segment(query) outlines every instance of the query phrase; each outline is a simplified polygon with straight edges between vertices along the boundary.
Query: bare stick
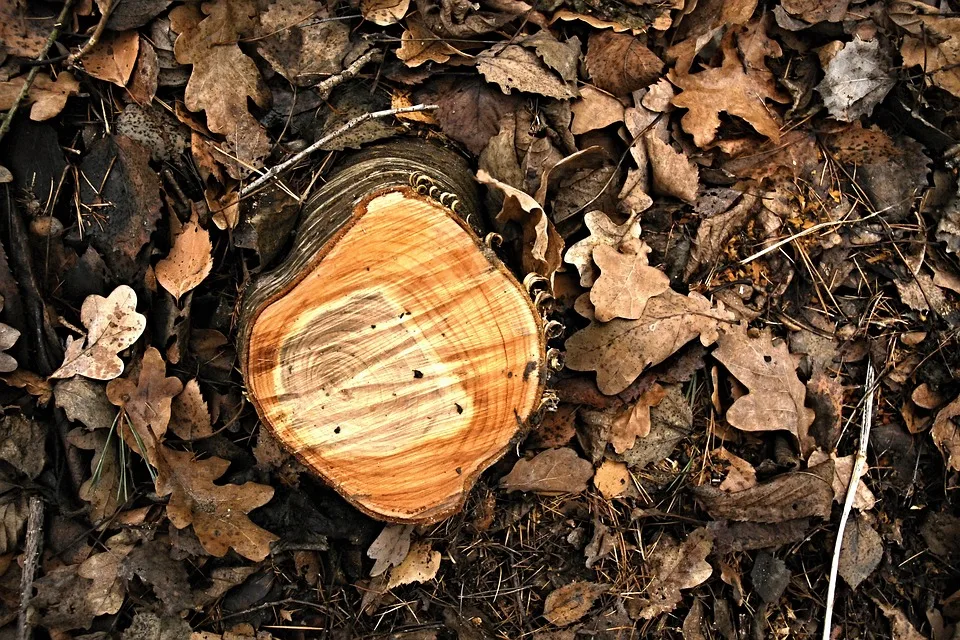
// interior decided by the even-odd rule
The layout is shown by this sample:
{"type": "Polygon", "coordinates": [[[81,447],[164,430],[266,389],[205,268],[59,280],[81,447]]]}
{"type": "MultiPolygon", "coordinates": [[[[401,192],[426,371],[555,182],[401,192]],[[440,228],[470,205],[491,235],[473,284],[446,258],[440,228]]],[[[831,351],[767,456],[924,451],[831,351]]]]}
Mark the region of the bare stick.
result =
{"type": "Polygon", "coordinates": [[[65,64],[70,68],[75,67],[82,57],[88,53],[99,41],[114,7],[119,0],[111,0],[101,10],[101,17],[92,35],[77,52],[69,55],[65,64]]]}
{"type": "Polygon", "coordinates": [[[43,500],[37,496],[31,496],[29,500],[29,507],[23,569],[20,588],[21,590],[18,617],[17,640],[29,640],[32,636],[32,627],[28,619],[29,603],[33,596],[33,586],[42,538],[42,531],[44,508],[43,500]]]}
{"type": "MultiPolygon", "coordinates": [[[[39,65],[31,68],[22,87],[13,104],[6,114],[0,127],[0,141],[9,130],[18,109],[27,96],[36,76],[40,69],[39,65]]],[[[50,49],[58,37],[75,0],[67,0],[58,17],[51,32],[36,60],[45,60],[50,49]]]]}
{"type": "Polygon", "coordinates": [[[299,152],[286,161],[274,167],[246,186],[240,192],[240,196],[245,197],[274,177],[288,169],[304,158],[339,136],[369,120],[389,116],[437,109],[438,105],[427,105],[421,104],[413,106],[365,113],[350,120],[342,126],[331,133],[321,138],[308,147],[299,152]]]}
{"type": "Polygon", "coordinates": [[[859,482],[866,460],[867,448],[872,421],[875,387],[874,380],[875,376],[872,363],[868,358],[865,386],[866,393],[864,401],[864,408],[858,450],[856,454],[852,472],[848,485],[837,535],[831,567],[824,623],[823,640],[830,640],[834,602],[841,550],[844,532],[852,507],[859,482]]]}
{"type": "Polygon", "coordinates": [[[361,56],[341,72],[328,78],[321,82],[315,87],[315,91],[321,99],[327,99],[334,88],[343,82],[356,76],[365,65],[372,60],[382,58],[381,54],[379,50],[371,50],[361,56]]]}

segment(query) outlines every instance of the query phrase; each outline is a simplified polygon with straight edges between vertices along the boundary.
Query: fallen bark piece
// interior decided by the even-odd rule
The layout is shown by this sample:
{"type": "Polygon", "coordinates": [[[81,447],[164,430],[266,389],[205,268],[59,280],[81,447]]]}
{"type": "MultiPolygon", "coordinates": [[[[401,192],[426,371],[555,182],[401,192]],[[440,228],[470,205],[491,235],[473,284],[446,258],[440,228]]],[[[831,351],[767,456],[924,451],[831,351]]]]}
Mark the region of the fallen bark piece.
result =
{"type": "Polygon", "coordinates": [[[349,157],[307,206],[295,246],[284,264],[255,282],[245,293],[240,326],[241,366],[250,396],[267,428],[304,463],[362,511],[384,520],[402,523],[435,521],[457,511],[479,474],[503,454],[519,428],[539,406],[546,369],[544,323],[526,291],[469,225],[477,223],[476,187],[469,169],[458,155],[422,141],[407,140],[372,148],[349,157]]]}

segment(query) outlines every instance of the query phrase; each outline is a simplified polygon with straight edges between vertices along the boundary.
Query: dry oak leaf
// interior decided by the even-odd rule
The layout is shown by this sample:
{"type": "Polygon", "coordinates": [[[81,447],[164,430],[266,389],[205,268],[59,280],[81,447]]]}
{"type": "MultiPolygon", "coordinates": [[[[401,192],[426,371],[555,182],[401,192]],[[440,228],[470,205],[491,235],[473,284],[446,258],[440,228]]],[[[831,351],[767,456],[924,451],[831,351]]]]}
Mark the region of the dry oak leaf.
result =
{"type": "Polygon", "coordinates": [[[533,49],[548,67],[558,73],[563,80],[569,84],[577,81],[577,69],[581,51],[581,43],[575,35],[565,42],[560,41],[548,30],[544,29],[532,35],[526,37],[519,43],[524,47],[533,49]]]}
{"type": "Polygon", "coordinates": [[[718,322],[733,322],[733,314],[720,308],[713,308],[708,300],[695,292],[686,297],[669,289],[661,294],[649,300],[641,317],[636,320],[617,319],[603,324],[595,321],[566,340],[566,366],[577,371],[597,371],[597,386],[605,395],[614,395],[626,389],[645,368],[663,361],[697,336],[705,347],[711,345],[718,338],[718,322]]]}
{"type": "MultiPolygon", "coordinates": [[[[806,463],[810,466],[814,466],[829,459],[834,460],[835,468],[833,480],[834,500],[837,504],[843,504],[845,500],[849,483],[853,473],[855,458],[854,454],[837,458],[835,451],[827,454],[821,450],[816,450],[809,457],[806,463]]],[[[862,511],[872,510],[876,503],[876,498],[862,479],[869,470],[869,466],[863,465],[854,495],[853,508],[862,511]]]]}
{"type": "Polygon", "coordinates": [[[176,451],[164,446],[158,448],[159,465],[156,486],[158,496],[170,496],[166,511],[171,523],[179,530],[191,524],[203,548],[213,556],[222,557],[232,548],[246,558],[258,562],[266,558],[270,551],[270,544],[280,538],[254,524],[245,514],[270,501],[274,493],[273,487],[254,483],[217,485],[213,482],[225,473],[230,464],[227,460],[215,457],[197,461],[192,453],[176,451]]]}
{"type": "Polygon", "coordinates": [[[458,50],[432,32],[418,15],[407,18],[406,27],[401,37],[401,45],[396,52],[396,56],[409,67],[417,67],[427,62],[436,62],[441,64],[450,60],[451,56],[461,54],[458,50]]]}
{"type": "Polygon", "coordinates": [[[390,571],[387,589],[415,582],[423,583],[434,579],[439,569],[441,561],[441,553],[433,550],[428,541],[423,541],[413,544],[402,562],[390,571]]]}
{"type": "Polygon", "coordinates": [[[590,85],[586,85],[581,88],[581,97],[571,103],[571,111],[573,115],[573,121],[570,132],[577,135],[604,128],[612,124],[623,122],[625,110],[624,105],[614,96],[590,85]]]}
{"type": "Polygon", "coordinates": [[[588,237],[581,240],[570,247],[564,257],[564,262],[575,266],[580,274],[580,284],[584,287],[591,287],[594,283],[594,273],[593,256],[595,249],[599,246],[608,246],[616,248],[624,241],[640,238],[641,230],[637,219],[629,220],[625,223],[619,225],[605,214],[599,211],[590,211],[585,214],[584,222],[590,233],[588,237]]]}
{"type": "Polygon", "coordinates": [[[651,619],[663,613],[672,611],[682,599],[681,590],[693,588],[705,582],[712,574],[712,566],[705,560],[713,546],[713,533],[702,527],[690,533],[682,543],[678,543],[668,536],[662,536],[655,548],[647,557],[652,578],[644,590],[645,597],[628,601],[627,608],[632,618],[651,619]]]}
{"type": "Polygon", "coordinates": [[[960,396],[938,412],[930,432],[932,439],[943,455],[949,468],[956,471],[960,471],[960,428],[954,418],[960,416],[960,396]]]}
{"type": "Polygon", "coordinates": [[[593,259],[602,272],[590,291],[590,299],[595,308],[595,319],[601,322],[607,322],[615,318],[636,319],[641,317],[649,299],[666,291],[669,287],[669,277],[659,269],[649,266],[647,257],[651,249],[640,240],[631,239],[620,244],[621,252],[609,245],[599,245],[594,248],[593,259]]]}
{"type": "Polygon", "coordinates": [[[496,216],[496,221],[501,225],[511,222],[519,223],[523,230],[523,242],[522,267],[527,272],[534,272],[552,280],[554,274],[560,266],[563,253],[563,240],[539,203],[526,193],[494,178],[481,168],[477,175],[477,179],[480,183],[497,188],[503,192],[504,198],[502,209],[496,216]]]}
{"type": "Polygon", "coordinates": [[[518,45],[496,45],[478,55],[476,60],[477,68],[487,81],[498,85],[504,94],[510,94],[513,89],[560,99],[574,98],[579,95],[575,85],[566,83],[545,65],[543,60],[535,53],[518,45]]]}
{"type": "Polygon", "coordinates": [[[284,0],[280,2],[270,2],[265,11],[259,12],[253,8],[259,22],[256,45],[258,53],[282,76],[298,86],[309,86],[317,84],[322,77],[338,73],[342,70],[344,58],[350,48],[350,28],[345,22],[333,19],[325,5],[314,0],[284,0]]]}
{"type": "Polygon", "coordinates": [[[409,8],[410,0],[360,0],[360,10],[364,19],[371,21],[380,26],[387,26],[399,22],[404,16],[409,8]]]}
{"type": "Polygon", "coordinates": [[[666,395],[666,389],[658,384],[654,383],[643,392],[632,407],[614,419],[612,424],[608,441],[613,446],[615,453],[622,454],[634,447],[637,438],[646,438],[651,432],[651,408],[659,405],[666,395]]]}
{"type": "Polygon", "coordinates": [[[757,486],[756,471],[749,462],[730,452],[722,446],[711,453],[713,455],[729,463],[726,476],[719,486],[720,490],[733,493],[745,490],[757,486]]]}
{"type": "Polygon", "coordinates": [[[195,212],[190,221],[185,224],[177,236],[167,257],[159,261],[154,268],[158,283],[179,301],[181,296],[199,285],[209,274],[213,266],[212,247],[209,232],[200,226],[195,212]]]}
{"type": "Polygon", "coordinates": [[[593,32],[589,38],[585,66],[596,86],[616,96],[625,96],[636,90],[644,88],[656,81],[660,76],[664,66],[663,61],[652,52],[638,39],[630,35],[603,30],[593,32]]]}
{"type": "Polygon", "coordinates": [[[631,476],[626,463],[609,460],[605,460],[596,471],[593,480],[594,485],[604,498],[609,499],[615,498],[623,493],[628,489],[631,476]]]}
{"type": "Polygon", "coordinates": [[[587,483],[594,475],[593,467],[590,462],[579,457],[573,449],[565,447],[545,450],[529,460],[524,459],[518,460],[512,470],[500,480],[500,486],[509,491],[528,491],[549,495],[568,493],[579,493],[587,489],[587,483]]]}
{"type": "Polygon", "coordinates": [[[551,592],[545,599],[543,617],[556,626],[566,626],[581,619],[592,608],[595,601],[609,589],[610,585],[578,581],[563,586],[551,592]]]}
{"type": "Polygon", "coordinates": [[[893,606],[875,598],[871,598],[889,620],[890,626],[891,640],[927,640],[927,637],[919,632],[910,621],[908,616],[902,611],[893,606]]]}
{"type": "Polygon", "coordinates": [[[106,386],[106,395],[112,404],[123,409],[126,419],[119,422],[117,430],[127,445],[154,466],[158,467],[157,449],[165,434],[170,420],[172,399],[182,391],[182,383],[175,377],[166,377],[166,365],[159,351],[151,346],[144,353],[137,382],[130,377],[113,380],[106,386]]]}
{"type": "Polygon", "coordinates": [[[137,297],[133,289],[126,285],[120,285],[107,298],[94,294],[87,297],[81,306],[81,322],[88,330],[87,337],[75,340],[71,336],[67,339],[64,362],[49,378],[66,378],[79,375],[99,380],[111,380],[123,373],[123,362],[117,354],[135,343],[145,329],[146,317],[136,312],[137,297]]]}
{"type": "Polygon", "coordinates": [[[180,438],[187,441],[205,438],[213,435],[210,412],[207,403],[203,398],[197,380],[193,379],[183,386],[183,390],[174,398],[170,406],[171,412],[169,427],[180,438]]]}
{"type": "Polygon", "coordinates": [[[799,518],[814,517],[829,518],[833,500],[832,480],[834,473],[834,464],[832,459],[803,471],[788,472],[746,490],[730,493],[708,486],[694,487],[692,491],[697,499],[714,519],[767,523],[780,523],[799,518]]]}
{"type": "Polygon", "coordinates": [[[243,53],[232,34],[222,34],[231,30],[230,24],[234,20],[227,2],[201,4],[209,14],[204,19],[192,6],[178,6],[170,12],[171,27],[180,34],[175,43],[175,53],[178,63],[194,65],[184,95],[186,107],[192,112],[205,111],[207,124],[210,130],[226,137],[232,154],[237,159],[226,164],[232,176],[238,178],[249,173],[249,167],[259,168],[272,148],[264,127],[249,112],[247,104],[248,98],[262,108],[269,107],[270,95],[253,60],[243,53]]]}
{"type": "Polygon", "coordinates": [[[118,510],[123,492],[116,446],[109,446],[108,434],[106,430],[92,431],[76,428],[67,433],[67,440],[72,446],[86,450],[93,450],[94,454],[90,462],[91,477],[84,481],[78,492],[79,497],[90,504],[89,518],[95,525],[104,522],[118,510]]]}
{"type": "Polygon", "coordinates": [[[376,561],[370,572],[371,577],[379,576],[392,566],[398,566],[405,560],[409,553],[411,545],[411,537],[414,529],[414,525],[387,524],[379,535],[370,546],[367,551],[367,556],[376,561]]]}
{"type": "Polygon", "coordinates": [[[699,184],[699,172],[696,164],[689,160],[682,152],[676,151],[673,147],[657,137],[655,133],[649,131],[644,137],[644,143],[648,160],[650,164],[653,191],[658,194],[675,197],[691,204],[696,201],[699,184]]]}
{"type": "MultiPolygon", "coordinates": [[[[59,115],[65,106],[69,96],[78,95],[79,91],[79,83],[70,72],[60,72],[55,82],[45,75],[37,75],[27,95],[26,103],[33,103],[30,112],[30,119],[34,121],[44,121],[59,115]]],[[[27,76],[19,76],[6,82],[0,82],[0,111],[5,111],[10,109],[21,91],[27,76]]]]}
{"type": "Polygon", "coordinates": [[[140,39],[136,30],[120,32],[108,32],[82,59],[83,69],[90,75],[98,79],[109,82],[121,87],[125,87],[130,78],[136,62],[140,45],[140,39]]]}
{"type": "Polygon", "coordinates": [[[769,330],[765,330],[759,337],[751,339],[744,324],[722,328],[713,356],[719,361],[749,390],[748,394],[737,399],[727,412],[726,419],[732,426],[745,431],[787,430],[800,442],[806,441],[809,427],[815,416],[813,411],[805,407],[806,387],[799,379],[796,372],[797,362],[785,343],[773,344],[769,330]]]}
{"type": "Polygon", "coordinates": [[[902,43],[900,50],[905,68],[916,66],[921,66],[928,81],[960,98],[960,70],[955,62],[960,58],[960,17],[943,17],[935,15],[913,15],[912,10],[918,5],[913,5],[910,12],[902,13],[891,11],[891,18],[908,32],[902,43]]]}
{"type": "MultiPolygon", "coordinates": [[[[681,120],[682,128],[692,135],[697,146],[703,148],[713,142],[720,124],[719,114],[723,112],[741,118],[747,122],[759,133],[778,143],[780,135],[780,123],[764,100],[787,102],[786,98],[782,96],[764,75],[748,72],[753,69],[748,58],[742,61],[733,40],[736,32],[730,30],[721,43],[723,59],[721,67],[708,69],[695,74],[673,71],[667,76],[681,91],[671,102],[676,106],[688,110],[681,120]]],[[[759,52],[759,62],[762,66],[764,54],[777,58],[783,53],[775,41],[769,40],[769,47],[759,52]]]]}

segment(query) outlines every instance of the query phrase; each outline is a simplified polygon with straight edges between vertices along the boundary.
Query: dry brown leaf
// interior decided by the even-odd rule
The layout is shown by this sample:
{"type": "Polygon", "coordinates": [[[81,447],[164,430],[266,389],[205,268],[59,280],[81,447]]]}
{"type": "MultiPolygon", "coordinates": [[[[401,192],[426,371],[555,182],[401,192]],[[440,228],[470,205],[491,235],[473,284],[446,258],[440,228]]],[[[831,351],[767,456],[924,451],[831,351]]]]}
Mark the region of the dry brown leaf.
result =
{"type": "Polygon", "coordinates": [[[605,20],[588,14],[577,13],[566,9],[561,9],[553,14],[550,23],[560,20],[565,22],[580,21],[585,23],[597,29],[610,29],[617,33],[625,32],[629,31],[635,35],[640,35],[643,30],[630,27],[614,21],[605,20]]]}
{"type": "Polygon", "coordinates": [[[559,626],[566,626],[581,619],[592,608],[595,601],[608,590],[610,585],[590,582],[573,582],[551,592],[545,599],[543,615],[550,623],[559,626]]]}
{"type": "Polygon", "coordinates": [[[647,257],[651,249],[640,240],[630,239],[620,244],[620,251],[609,245],[597,245],[593,251],[593,260],[602,272],[590,291],[590,299],[594,306],[596,321],[607,322],[615,318],[636,319],[641,317],[649,299],[662,293],[669,288],[670,278],[660,270],[648,265],[647,257]]]}
{"type": "Polygon", "coordinates": [[[80,377],[74,377],[57,383],[53,391],[56,405],[63,409],[69,420],[82,422],[89,430],[108,429],[112,426],[117,415],[117,410],[107,399],[104,384],[80,377]]]}
{"type": "Polygon", "coordinates": [[[730,30],[724,38],[721,45],[723,58],[721,67],[708,69],[695,74],[674,70],[668,76],[681,91],[672,101],[675,106],[688,110],[681,120],[682,128],[692,135],[697,146],[703,148],[714,141],[720,124],[719,114],[723,112],[742,118],[759,133],[777,142],[780,136],[780,123],[765,101],[784,102],[789,101],[777,90],[776,81],[764,65],[764,56],[778,57],[783,53],[776,42],[764,36],[758,42],[764,46],[750,48],[742,61],[734,42],[736,30],[730,30]]]}
{"type": "Polygon", "coordinates": [[[386,587],[388,589],[415,582],[423,583],[434,579],[439,569],[442,557],[439,551],[434,551],[428,541],[422,541],[412,545],[403,562],[391,569],[386,587]]]}
{"type": "Polygon", "coordinates": [[[118,32],[109,32],[82,57],[82,65],[84,70],[93,77],[109,82],[121,87],[125,87],[130,78],[136,62],[139,50],[140,42],[137,30],[118,32]]]}
{"type": "Polygon", "coordinates": [[[397,23],[405,16],[410,4],[410,0],[360,0],[360,10],[364,19],[371,21],[378,25],[385,26],[397,23]]]}
{"type": "Polygon", "coordinates": [[[499,133],[502,120],[517,109],[518,101],[517,96],[508,96],[485,82],[478,74],[465,79],[458,77],[441,77],[414,94],[414,101],[420,103],[437,104],[439,108],[433,114],[439,122],[444,133],[463,144],[472,154],[480,155],[492,137],[499,133]]]}
{"type": "Polygon", "coordinates": [[[148,347],[144,354],[137,383],[130,377],[113,380],[107,385],[106,394],[111,403],[122,408],[126,419],[121,419],[117,426],[118,431],[126,444],[155,467],[159,466],[156,449],[162,441],[170,420],[172,399],[183,390],[182,383],[175,377],[166,377],[166,365],[159,351],[153,347],[148,347]]]}
{"type": "Polygon", "coordinates": [[[179,33],[175,45],[176,60],[182,64],[192,64],[193,68],[184,96],[186,107],[192,112],[205,111],[207,125],[210,130],[225,137],[231,154],[238,160],[224,163],[233,177],[240,178],[250,173],[248,167],[260,168],[272,148],[264,128],[250,113],[247,106],[248,98],[264,109],[269,107],[270,95],[253,60],[243,53],[237,42],[235,20],[230,10],[230,3],[205,3],[201,7],[210,12],[206,17],[196,15],[196,9],[189,6],[178,6],[170,12],[171,25],[179,33]]]}
{"type": "Polygon", "coordinates": [[[100,380],[111,380],[123,373],[123,362],[117,354],[135,343],[145,329],[146,317],[136,312],[137,297],[133,289],[125,285],[120,285],[106,298],[93,294],[85,299],[81,308],[81,321],[88,331],[86,338],[74,339],[68,336],[63,363],[49,378],[65,378],[78,375],[100,380]]]}
{"type": "Polygon", "coordinates": [[[581,45],[579,39],[575,36],[564,42],[559,41],[549,30],[543,29],[525,38],[519,42],[525,48],[533,49],[548,67],[559,74],[562,80],[567,83],[575,83],[577,79],[577,69],[581,51],[581,45]]]}
{"type": "Polygon", "coordinates": [[[315,0],[286,0],[269,3],[265,11],[255,12],[259,21],[256,44],[257,50],[279,74],[297,86],[309,86],[317,84],[324,77],[338,73],[342,70],[344,58],[350,48],[350,28],[347,23],[334,19],[325,5],[315,0]]]}
{"type": "Polygon", "coordinates": [[[759,200],[755,195],[744,193],[737,203],[728,210],[724,212],[706,219],[701,222],[696,235],[691,252],[689,261],[685,269],[685,278],[689,279],[697,273],[701,268],[713,265],[715,261],[719,260],[728,245],[729,239],[736,233],[740,233],[749,221],[756,213],[759,200]]]}
{"type": "Polygon", "coordinates": [[[508,474],[501,479],[500,486],[509,491],[529,491],[548,495],[568,493],[579,493],[587,489],[587,483],[594,475],[593,465],[586,460],[580,458],[574,450],[566,447],[546,450],[529,460],[523,459],[519,460],[508,474]]]}
{"type": "MultiPolygon", "coordinates": [[[[905,68],[919,66],[923,69],[926,80],[960,98],[960,70],[955,63],[960,57],[960,18],[931,15],[914,15],[912,11],[915,4],[908,13],[891,11],[891,18],[909,32],[903,40],[900,50],[905,68]]],[[[910,5],[899,3],[898,8],[910,5]]]]}
{"type": "Polygon", "coordinates": [[[210,413],[208,406],[200,391],[199,383],[196,379],[192,379],[184,386],[182,391],[174,398],[170,407],[171,413],[169,428],[181,439],[189,441],[205,438],[213,435],[210,413]]]}
{"type": "Polygon", "coordinates": [[[895,607],[875,598],[872,598],[874,602],[883,612],[890,622],[890,636],[891,640],[927,640],[926,636],[922,634],[914,627],[905,613],[895,607]]]}
{"type": "Polygon", "coordinates": [[[672,196],[692,204],[696,200],[699,184],[699,172],[697,166],[692,162],[681,152],[677,151],[670,145],[658,138],[653,132],[644,135],[644,143],[651,170],[653,192],[663,195],[672,196]]]}
{"type": "Polygon", "coordinates": [[[414,525],[386,525],[379,535],[370,546],[367,551],[367,556],[376,561],[370,572],[371,577],[379,576],[392,567],[400,565],[408,556],[411,546],[411,536],[414,529],[414,525]]]}
{"type": "Polygon", "coordinates": [[[144,38],[140,44],[140,50],[133,73],[128,83],[127,89],[131,97],[140,105],[146,107],[152,103],[159,85],[159,60],[154,46],[144,38]]]}
{"type": "Polygon", "coordinates": [[[417,67],[427,62],[445,63],[450,60],[451,56],[460,54],[458,50],[432,32],[418,15],[407,17],[406,28],[401,37],[401,45],[396,52],[397,57],[409,67],[417,67]]]}
{"type": "Polygon", "coordinates": [[[559,234],[539,203],[529,195],[492,177],[482,169],[477,173],[477,180],[483,184],[496,187],[504,193],[503,207],[496,217],[498,223],[516,222],[523,228],[523,244],[522,267],[527,272],[534,272],[551,279],[560,265],[563,252],[563,241],[559,234]]]}
{"type": "Polygon", "coordinates": [[[571,103],[571,111],[573,115],[573,122],[571,128],[571,133],[578,135],[624,121],[624,106],[616,97],[590,85],[585,85],[580,89],[581,97],[571,103]]]}
{"type": "Polygon", "coordinates": [[[217,485],[213,483],[226,471],[230,464],[227,460],[215,457],[198,461],[191,452],[181,452],[162,446],[158,448],[159,463],[156,489],[159,496],[170,496],[166,511],[171,523],[179,530],[191,524],[203,548],[213,556],[222,557],[232,548],[248,559],[258,562],[269,556],[271,543],[280,538],[254,524],[246,515],[252,510],[269,502],[275,492],[272,487],[255,483],[217,485]]]}
{"type": "Polygon", "coordinates": [[[121,473],[115,444],[111,444],[108,432],[104,430],[88,431],[78,428],[70,431],[66,438],[71,445],[81,449],[92,450],[94,454],[90,463],[91,476],[80,486],[78,494],[81,499],[90,503],[89,515],[92,522],[96,524],[103,522],[117,511],[123,495],[121,483],[121,473]]]}
{"type": "MultiPolygon", "coordinates": [[[[835,451],[828,454],[818,449],[810,455],[807,462],[810,467],[831,459],[835,462],[835,470],[833,479],[834,501],[839,504],[844,504],[855,461],[855,455],[837,457],[835,451]]],[[[863,511],[873,509],[876,503],[876,499],[874,495],[862,480],[869,470],[868,466],[864,465],[861,471],[854,497],[853,508],[863,511]]]]}
{"type": "Polygon", "coordinates": [[[954,419],[960,415],[960,396],[938,412],[930,432],[932,439],[943,455],[949,468],[956,471],[960,471],[960,429],[954,419]]]}
{"type": "Polygon", "coordinates": [[[723,447],[720,447],[711,454],[729,463],[729,467],[727,471],[727,475],[719,486],[720,490],[733,493],[749,489],[757,485],[756,472],[754,468],[749,462],[730,452],[723,447]]]}
{"type": "MultiPolygon", "coordinates": [[[[36,121],[42,121],[50,119],[60,114],[66,104],[68,97],[79,93],[79,83],[70,72],[60,72],[55,82],[42,73],[37,75],[29,91],[25,103],[33,103],[30,112],[30,119],[36,121]]],[[[0,110],[5,111],[12,107],[24,84],[27,76],[19,76],[7,82],[0,82],[0,110]]]]}
{"type": "Polygon", "coordinates": [[[564,262],[575,266],[580,274],[580,284],[584,287],[591,287],[594,283],[594,272],[593,255],[596,248],[602,246],[619,247],[622,242],[633,239],[639,239],[641,232],[638,220],[629,220],[620,226],[605,214],[599,211],[590,211],[585,214],[584,223],[590,232],[590,235],[571,246],[564,256],[564,262]]]}
{"type": "Polygon", "coordinates": [[[856,590],[860,583],[872,574],[879,564],[883,557],[883,542],[881,536],[872,526],[867,516],[861,513],[856,513],[847,523],[844,533],[841,548],[839,564],[839,574],[845,580],[852,590],[856,590]]]}
{"type": "Polygon", "coordinates": [[[734,427],[746,431],[787,430],[802,443],[806,441],[809,427],[814,418],[814,412],[804,406],[806,388],[796,374],[797,360],[790,353],[785,343],[774,345],[769,330],[763,331],[759,337],[753,339],[748,335],[746,325],[741,325],[722,327],[713,356],[725,366],[749,390],[748,394],[737,399],[727,412],[727,421],[734,427]]]}
{"type": "Polygon", "coordinates": [[[712,308],[708,300],[695,292],[686,297],[669,289],[663,293],[649,300],[641,317],[636,320],[613,320],[607,323],[594,322],[566,340],[567,355],[566,366],[577,371],[596,371],[598,388],[605,394],[614,395],[626,389],[646,367],[663,361],[691,340],[699,336],[701,343],[707,347],[718,338],[718,322],[731,322],[734,315],[720,308],[712,308]]]}
{"type": "Polygon", "coordinates": [[[566,83],[545,65],[544,61],[535,53],[518,45],[507,44],[494,46],[478,55],[476,61],[478,71],[490,82],[498,85],[504,94],[510,94],[513,89],[560,99],[577,98],[578,92],[575,85],[566,83]]]}
{"type": "Polygon", "coordinates": [[[611,31],[595,31],[590,35],[585,64],[587,70],[597,87],[616,96],[625,96],[636,90],[646,87],[657,80],[663,69],[663,61],[652,52],[638,39],[632,36],[611,31]]]}
{"type": "Polygon", "coordinates": [[[642,393],[633,406],[615,419],[611,427],[609,442],[613,447],[616,453],[621,454],[634,447],[637,438],[646,438],[651,432],[651,408],[659,405],[668,391],[658,384],[654,383],[642,393]]]}
{"type": "Polygon", "coordinates": [[[200,284],[209,274],[213,266],[212,245],[208,231],[200,227],[196,211],[191,220],[184,225],[177,236],[167,257],[159,261],[154,268],[158,283],[179,301],[180,297],[200,284]]]}
{"type": "Polygon", "coordinates": [[[643,591],[644,597],[628,601],[627,605],[631,618],[652,619],[662,613],[673,611],[682,598],[681,590],[693,588],[706,581],[712,574],[712,566],[705,560],[713,546],[713,535],[704,527],[691,532],[682,543],[678,543],[665,534],[646,558],[650,566],[651,580],[643,591]]]}
{"type": "Polygon", "coordinates": [[[26,58],[36,58],[42,51],[56,20],[56,14],[49,11],[44,7],[31,0],[13,0],[0,3],[0,52],[26,58]]]}
{"type": "Polygon", "coordinates": [[[827,519],[831,512],[833,497],[832,481],[834,472],[834,462],[829,460],[806,470],[786,473],[751,488],[734,493],[729,493],[710,486],[695,487],[692,491],[708,513],[715,519],[769,523],[776,523],[816,516],[827,519]]]}
{"type": "Polygon", "coordinates": [[[604,498],[611,499],[620,495],[629,488],[630,477],[630,473],[625,463],[609,460],[605,460],[596,471],[593,480],[594,485],[604,498]]]}

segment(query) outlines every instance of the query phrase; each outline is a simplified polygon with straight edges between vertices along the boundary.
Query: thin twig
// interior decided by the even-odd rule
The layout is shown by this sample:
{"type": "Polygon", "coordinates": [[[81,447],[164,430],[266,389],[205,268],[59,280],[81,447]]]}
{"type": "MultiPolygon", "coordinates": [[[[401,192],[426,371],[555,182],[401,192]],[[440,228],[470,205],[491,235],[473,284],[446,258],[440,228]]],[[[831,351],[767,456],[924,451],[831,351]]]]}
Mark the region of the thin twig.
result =
{"type": "Polygon", "coordinates": [[[342,126],[331,133],[321,138],[308,147],[299,152],[286,161],[274,167],[246,186],[240,192],[240,196],[245,197],[274,177],[285,171],[326,144],[350,130],[369,120],[400,114],[419,112],[438,109],[438,105],[428,105],[421,104],[413,106],[365,113],[350,120],[342,126]]]}
{"type": "Polygon", "coordinates": [[[44,502],[39,496],[30,496],[29,505],[26,540],[24,552],[24,562],[20,588],[20,599],[18,617],[17,640],[29,640],[32,636],[32,626],[28,618],[29,604],[33,596],[33,587],[42,538],[42,531],[44,511],[44,502]]]}
{"type": "Polygon", "coordinates": [[[108,0],[106,6],[101,8],[101,17],[95,28],[94,32],[84,45],[76,52],[68,56],[66,64],[69,68],[73,68],[99,41],[105,28],[113,9],[119,0],[108,0]]]}
{"type": "MultiPolygon", "coordinates": [[[[28,73],[25,82],[11,107],[7,112],[0,127],[0,141],[9,130],[18,109],[27,96],[36,76],[40,70],[40,65],[32,67],[28,73]]],[[[50,49],[59,36],[61,30],[72,7],[74,0],[67,0],[64,5],[42,49],[38,55],[37,60],[45,60],[50,49]]]]}
{"type": "Polygon", "coordinates": [[[321,99],[325,100],[329,96],[333,89],[346,80],[351,79],[356,76],[367,63],[375,59],[379,60],[382,56],[379,50],[374,49],[365,53],[347,67],[343,71],[324,80],[315,87],[315,91],[321,99]]]}
{"type": "Polygon", "coordinates": [[[875,376],[872,363],[868,358],[865,385],[866,391],[858,450],[856,454],[852,472],[848,485],[837,535],[832,562],[829,582],[824,623],[823,640],[830,640],[831,634],[832,618],[839,565],[844,532],[852,507],[863,469],[866,462],[867,448],[872,422],[875,387],[874,380],[875,376]]]}

